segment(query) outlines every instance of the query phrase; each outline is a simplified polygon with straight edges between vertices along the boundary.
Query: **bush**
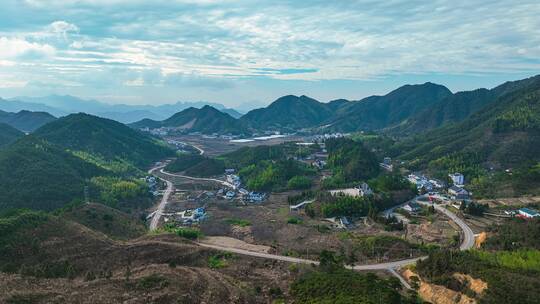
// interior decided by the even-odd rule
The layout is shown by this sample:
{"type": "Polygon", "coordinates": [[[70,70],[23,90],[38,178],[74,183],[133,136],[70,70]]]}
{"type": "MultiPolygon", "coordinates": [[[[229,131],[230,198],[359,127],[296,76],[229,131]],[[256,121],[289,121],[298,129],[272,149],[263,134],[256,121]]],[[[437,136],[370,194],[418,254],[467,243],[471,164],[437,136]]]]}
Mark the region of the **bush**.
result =
{"type": "Polygon", "coordinates": [[[288,181],[287,185],[288,189],[295,190],[300,190],[307,189],[311,188],[312,184],[312,180],[304,176],[294,176],[288,181]]]}
{"type": "Polygon", "coordinates": [[[229,218],[231,219],[227,219],[226,221],[228,224],[242,227],[246,227],[251,225],[251,223],[249,220],[236,218],[229,218]]]}
{"type": "Polygon", "coordinates": [[[302,219],[294,217],[290,217],[289,219],[288,217],[287,223],[290,224],[302,224],[302,219]]]}

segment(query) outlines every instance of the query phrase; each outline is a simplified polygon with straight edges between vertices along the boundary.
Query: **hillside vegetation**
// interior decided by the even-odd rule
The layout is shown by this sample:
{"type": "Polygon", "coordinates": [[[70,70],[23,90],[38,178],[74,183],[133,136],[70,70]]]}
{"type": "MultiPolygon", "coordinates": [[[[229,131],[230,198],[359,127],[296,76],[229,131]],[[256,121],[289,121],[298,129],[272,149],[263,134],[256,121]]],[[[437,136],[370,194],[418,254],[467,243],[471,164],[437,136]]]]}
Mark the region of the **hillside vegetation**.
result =
{"type": "Polygon", "coordinates": [[[143,168],[152,162],[174,154],[173,151],[153,139],[117,122],[84,114],[74,114],[57,120],[41,128],[31,135],[21,139],[0,151],[0,209],[17,208],[26,208],[44,210],[51,210],[60,208],[70,203],[82,202],[85,198],[84,190],[88,189],[89,198],[116,208],[135,210],[148,207],[152,200],[146,184],[137,179],[143,168]]]}
{"type": "Polygon", "coordinates": [[[60,148],[33,136],[29,136],[18,141],[0,152],[0,202],[0,209],[15,208],[25,208],[51,210],[61,207],[65,204],[77,200],[83,201],[84,188],[87,181],[90,177],[108,174],[105,170],[83,160],[60,148]]]}
{"type": "Polygon", "coordinates": [[[327,188],[334,188],[343,186],[351,183],[369,179],[377,176],[380,170],[378,162],[375,154],[368,150],[361,142],[346,138],[326,140],[326,148],[329,154],[328,161],[328,166],[333,172],[333,176],[325,180],[323,186],[327,188]]]}
{"type": "Polygon", "coordinates": [[[0,148],[4,146],[6,146],[14,142],[25,134],[9,125],[4,123],[0,123],[0,148]]]}
{"type": "Polygon", "coordinates": [[[394,134],[411,134],[439,127],[451,123],[463,121],[471,115],[479,111],[488,105],[496,102],[498,98],[504,95],[527,87],[540,79],[540,76],[533,77],[517,81],[507,82],[492,89],[479,89],[471,91],[458,92],[458,93],[448,96],[440,101],[429,106],[403,123],[388,131],[394,134]]]}
{"type": "Polygon", "coordinates": [[[431,105],[452,94],[446,87],[431,83],[426,83],[419,85],[409,85],[403,86],[383,96],[371,96],[358,101],[349,102],[337,109],[335,114],[328,120],[324,123],[329,126],[322,130],[331,131],[350,132],[362,130],[376,130],[383,129],[398,124],[431,105]]]}
{"type": "Polygon", "coordinates": [[[395,149],[402,151],[400,158],[408,161],[408,165],[414,169],[427,169],[436,175],[443,176],[451,172],[462,172],[475,189],[479,190],[478,194],[493,195],[504,193],[508,195],[519,195],[523,189],[534,189],[537,184],[538,172],[537,168],[540,161],[540,78],[536,78],[529,86],[507,94],[499,98],[483,110],[458,123],[435,129],[426,133],[406,139],[398,143],[395,149]],[[505,169],[510,169],[516,172],[516,176],[501,176],[500,172],[505,169]],[[488,194],[488,188],[502,191],[496,193],[488,194]],[[518,185],[515,189],[513,184],[518,185]]]}
{"type": "Polygon", "coordinates": [[[34,133],[34,135],[73,152],[81,152],[99,161],[112,161],[120,163],[127,162],[136,167],[143,167],[147,166],[153,162],[173,155],[173,151],[158,142],[154,139],[138,132],[122,124],[115,121],[81,113],[63,117],[41,128],[34,133]]]}
{"type": "Polygon", "coordinates": [[[211,158],[197,154],[181,154],[172,162],[165,168],[168,172],[184,172],[187,176],[202,177],[208,177],[223,174],[225,169],[225,164],[223,160],[211,158]]]}
{"type": "Polygon", "coordinates": [[[5,123],[21,131],[26,132],[32,132],[44,125],[55,120],[56,118],[50,114],[45,112],[34,112],[23,110],[15,113],[0,111],[0,123],[5,123]]]}
{"type": "Polygon", "coordinates": [[[316,127],[331,116],[333,112],[332,106],[303,95],[299,97],[292,95],[288,95],[280,98],[275,101],[267,107],[259,109],[253,110],[241,117],[242,121],[256,129],[290,131],[295,131],[303,128],[316,127]]]}

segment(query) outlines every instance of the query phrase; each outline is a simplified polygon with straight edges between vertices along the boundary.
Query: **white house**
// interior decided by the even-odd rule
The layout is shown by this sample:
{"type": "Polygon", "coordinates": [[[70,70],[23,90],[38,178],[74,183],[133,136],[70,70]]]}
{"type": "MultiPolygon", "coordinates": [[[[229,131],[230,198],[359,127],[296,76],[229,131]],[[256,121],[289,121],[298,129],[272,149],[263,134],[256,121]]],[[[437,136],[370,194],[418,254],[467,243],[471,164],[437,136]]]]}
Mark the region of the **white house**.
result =
{"type": "Polygon", "coordinates": [[[524,218],[531,218],[540,217],[540,213],[537,211],[532,209],[526,208],[522,208],[518,210],[519,216],[523,217],[524,218]]]}
{"type": "Polygon", "coordinates": [[[410,202],[401,208],[410,213],[416,213],[420,211],[421,210],[421,206],[418,203],[414,202],[410,202]]]}
{"type": "Polygon", "coordinates": [[[460,173],[453,173],[455,174],[450,174],[449,176],[451,179],[454,185],[459,186],[463,186],[464,184],[464,176],[460,173]]]}
{"type": "Polygon", "coordinates": [[[332,196],[343,195],[355,197],[359,197],[360,195],[360,189],[358,188],[345,188],[347,189],[342,189],[330,190],[330,194],[334,195],[332,196]]]}
{"type": "Polygon", "coordinates": [[[366,195],[370,195],[374,193],[367,183],[363,182],[362,184],[356,187],[352,188],[338,189],[334,190],[330,190],[330,192],[333,196],[342,195],[350,196],[355,197],[362,197],[366,195]]]}

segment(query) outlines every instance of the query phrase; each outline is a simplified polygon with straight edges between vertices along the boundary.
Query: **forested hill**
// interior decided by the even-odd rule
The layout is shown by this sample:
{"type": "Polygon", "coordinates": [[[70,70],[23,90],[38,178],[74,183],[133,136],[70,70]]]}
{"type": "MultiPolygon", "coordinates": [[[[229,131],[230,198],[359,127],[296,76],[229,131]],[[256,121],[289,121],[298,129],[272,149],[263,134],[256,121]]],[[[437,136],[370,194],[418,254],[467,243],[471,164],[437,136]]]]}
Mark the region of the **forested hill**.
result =
{"type": "Polygon", "coordinates": [[[27,111],[23,110],[15,113],[0,111],[0,122],[5,123],[21,131],[26,132],[31,132],[44,125],[55,120],[56,118],[48,113],[44,112],[35,112],[27,111]]]}
{"type": "Polygon", "coordinates": [[[328,119],[333,115],[333,109],[340,105],[340,103],[335,103],[331,106],[306,96],[300,96],[289,95],[279,98],[267,107],[250,111],[240,119],[255,129],[269,130],[276,130],[295,131],[299,129],[319,126],[323,122],[328,119]]]}
{"type": "Polygon", "coordinates": [[[371,96],[358,101],[354,101],[342,104],[336,111],[324,124],[328,126],[323,130],[349,132],[364,130],[376,130],[386,128],[400,123],[421,111],[431,105],[453,94],[445,86],[429,83],[417,85],[405,85],[383,96],[371,96]]]}
{"type": "Polygon", "coordinates": [[[240,120],[235,119],[229,115],[210,106],[205,106],[200,109],[194,108],[192,107],[177,113],[165,120],[161,121],[146,119],[134,123],[129,126],[136,128],[150,128],[169,127],[190,132],[199,132],[203,134],[211,134],[215,133],[224,134],[248,134],[249,132],[244,123],[240,120]]]}
{"type": "Polygon", "coordinates": [[[122,124],[115,121],[81,113],[63,117],[37,130],[34,135],[47,141],[74,152],[81,152],[102,158],[107,161],[121,160],[129,162],[134,165],[140,167],[149,165],[152,162],[173,155],[173,151],[158,142],[154,139],[122,124]]]}
{"type": "Polygon", "coordinates": [[[0,123],[0,148],[4,146],[8,145],[24,135],[22,132],[4,123],[0,123]]]}
{"type": "Polygon", "coordinates": [[[449,123],[462,121],[483,108],[487,105],[493,103],[500,97],[504,95],[527,87],[540,79],[540,75],[517,81],[507,82],[492,89],[479,89],[471,91],[463,91],[447,97],[432,105],[412,117],[402,124],[389,130],[392,134],[410,134],[435,128],[449,123]]]}
{"type": "Polygon", "coordinates": [[[12,208],[23,208],[52,210],[60,207],[76,198],[82,201],[84,188],[86,179],[98,175],[106,174],[105,170],[83,160],[62,149],[31,135],[21,139],[0,151],[0,210],[12,208]]]}
{"type": "Polygon", "coordinates": [[[475,155],[478,161],[491,163],[505,167],[510,167],[528,163],[540,161],[540,77],[534,82],[525,88],[505,95],[499,98],[487,107],[459,123],[436,129],[415,137],[406,140],[402,147],[402,151],[408,151],[403,158],[424,163],[452,154],[466,154],[475,155]]]}

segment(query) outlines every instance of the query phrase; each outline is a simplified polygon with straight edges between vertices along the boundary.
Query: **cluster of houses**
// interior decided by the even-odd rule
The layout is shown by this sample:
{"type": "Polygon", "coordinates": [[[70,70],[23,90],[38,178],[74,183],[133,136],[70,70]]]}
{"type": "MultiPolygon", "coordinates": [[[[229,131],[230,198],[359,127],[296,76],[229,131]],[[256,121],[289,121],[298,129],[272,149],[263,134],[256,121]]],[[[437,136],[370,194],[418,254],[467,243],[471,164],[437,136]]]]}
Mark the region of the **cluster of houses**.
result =
{"type": "Polygon", "coordinates": [[[146,177],[142,179],[145,181],[149,189],[149,192],[153,194],[151,195],[157,196],[160,194],[158,188],[158,181],[156,177],[152,176],[146,176],[146,177]]]}
{"type": "MultiPolygon", "coordinates": [[[[445,182],[434,178],[429,178],[422,174],[418,173],[412,173],[407,176],[407,178],[411,183],[415,184],[418,190],[423,190],[427,192],[442,190],[446,188],[447,186],[445,182]]],[[[448,187],[447,191],[451,199],[456,200],[465,201],[470,199],[470,193],[464,187],[464,176],[460,173],[454,173],[449,175],[452,182],[452,186],[448,187]]]]}
{"type": "Polygon", "coordinates": [[[200,207],[195,209],[190,209],[175,213],[165,217],[165,222],[173,221],[182,225],[188,226],[199,223],[206,219],[207,215],[206,211],[204,207],[200,207]]]}
{"type": "Polygon", "coordinates": [[[249,191],[242,187],[241,178],[235,174],[235,169],[225,169],[226,177],[227,182],[233,186],[231,190],[220,189],[217,194],[228,200],[232,200],[238,197],[244,202],[255,203],[260,203],[264,201],[267,197],[265,193],[249,191]]]}
{"type": "Polygon", "coordinates": [[[330,139],[342,138],[346,136],[348,134],[338,133],[329,133],[325,134],[315,135],[312,137],[312,142],[317,143],[323,143],[325,140],[330,139]]]}
{"type": "Polygon", "coordinates": [[[446,187],[446,183],[443,181],[437,179],[431,178],[429,178],[422,174],[418,173],[412,173],[407,176],[407,178],[411,183],[415,184],[418,190],[424,190],[428,192],[432,192],[431,191],[444,189],[446,187]]]}

